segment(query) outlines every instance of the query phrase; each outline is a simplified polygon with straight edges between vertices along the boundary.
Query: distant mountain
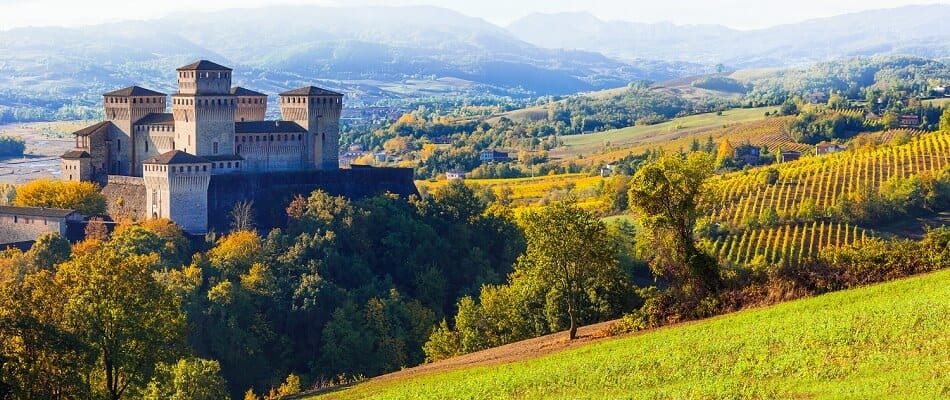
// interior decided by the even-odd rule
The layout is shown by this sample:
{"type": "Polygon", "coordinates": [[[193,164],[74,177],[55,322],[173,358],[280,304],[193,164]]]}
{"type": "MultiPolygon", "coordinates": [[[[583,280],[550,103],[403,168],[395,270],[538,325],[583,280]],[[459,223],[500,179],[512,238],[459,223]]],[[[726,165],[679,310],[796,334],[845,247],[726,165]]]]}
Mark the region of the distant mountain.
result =
{"type": "Polygon", "coordinates": [[[543,49],[516,38],[506,30],[485,21],[436,7],[368,7],[332,8],[309,6],[284,6],[214,12],[179,14],[148,21],[130,21],[78,28],[29,28],[0,32],[0,105],[33,105],[75,100],[85,104],[97,104],[102,92],[129,84],[139,84],[168,92],[174,91],[174,68],[200,58],[211,59],[234,68],[236,83],[272,93],[306,84],[315,83],[347,92],[349,105],[386,98],[469,92],[505,94],[514,96],[562,94],[621,86],[638,79],[662,80],[701,70],[700,65],[682,62],[622,63],[592,51],[543,49]]]}
{"type": "Polygon", "coordinates": [[[668,23],[650,24],[601,20],[588,14],[534,14],[513,22],[507,29],[515,36],[527,42],[546,48],[563,48],[599,52],[608,56],[626,60],[653,59],[688,61],[707,64],[724,63],[733,68],[787,66],[850,56],[900,53],[935,58],[950,57],[950,5],[923,5],[861,12],[756,30],[740,31],[716,25],[675,25],[668,23]]]}

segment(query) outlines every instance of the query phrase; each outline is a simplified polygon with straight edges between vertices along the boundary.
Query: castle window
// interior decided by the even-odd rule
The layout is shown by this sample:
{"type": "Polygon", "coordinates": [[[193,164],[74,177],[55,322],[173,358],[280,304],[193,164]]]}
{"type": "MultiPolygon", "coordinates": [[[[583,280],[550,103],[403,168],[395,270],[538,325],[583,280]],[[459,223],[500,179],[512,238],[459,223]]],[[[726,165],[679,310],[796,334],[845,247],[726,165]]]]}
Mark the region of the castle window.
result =
{"type": "Polygon", "coordinates": [[[207,171],[207,165],[203,165],[202,167],[202,171],[205,172],[207,171]]]}
{"type": "Polygon", "coordinates": [[[117,144],[117,151],[121,151],[121,140],[119,139],[118,138],[116,142],[117,144]]]}
{"type": "Polygon", "coordinates": [[[227,168],[231,168],[232,167],[232,163],[231,162],[227,162],[227,168]]]}
{"type": "Polygon", "coordinates": [[[300,134],[298,134],[298,138],[297,139],[298,141],[302,140],[302,135],[300,134]]]}
{"type": "Polygon", "coordinates": [[[218,142],[214,142],[213,145],[213,154],[218,154],[218,142]]]}
{"type": "Polygon", "coordinates": [[[237,162],[236,161],[235,168],[240,168],[240,164],[241,163],[237,162]]]}
{"type": "Polygon", "coordinates": [[[14,223],[18,223],[18,216],[14,216],[14,223]]]}
{"type": "Polygon", "coordinates": [[[145,151],[148,152],[149,150],[149,144],[147,140],[145,142],[145,151]]]}
{"type": "Polygon", "coordinates": [[[192,172],[192,168],[191,166],[187,166],[187,172],[192,172]]]}

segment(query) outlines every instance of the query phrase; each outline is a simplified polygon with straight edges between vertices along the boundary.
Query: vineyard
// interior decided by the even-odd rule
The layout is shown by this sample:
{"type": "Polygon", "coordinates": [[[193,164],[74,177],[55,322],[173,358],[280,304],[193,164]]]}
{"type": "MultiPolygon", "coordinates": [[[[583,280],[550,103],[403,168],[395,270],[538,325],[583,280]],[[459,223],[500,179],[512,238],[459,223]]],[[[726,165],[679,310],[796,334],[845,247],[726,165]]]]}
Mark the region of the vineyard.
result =
{"type": "Polygon", "coordinates": [[[816,254],[825,247],[838,247],[863,242],[871,236],[870,232],[853,225],[838,223],[826,223],[822,221],[808,224],[787,225],[743,231],[741,234],[729,235],[719,239],[712,244],[712,254],[717,255],[720,261],[725,264],[740,265],[762,263],[799,262],[803,259],[816,254]]]}
{"type": "Polygon", "coordinates": [[[902,145],[885,146],[871,149],[838,153],[821,157],[811,157],[793,162],[775,165],[778,175],[777,181],[772,184],[764,182],[762,176],[765,170],[761,168],[738,172],[718,177],[713,184],[719,195],[718,205],[713,212],[712,219],[738,227],[749,215],[759,215],[763,212],[774,210],[780,218],[789,219],[801,211],[803,203],[809,198],[808,205],[820,211],[835,205],[840,197],[858,192],[862,188],[878,190],[881,183],[892,177],[904,177],[925,172],[939,172],[950,163],[950,134],[942,132],[919,136],[902,145]]]}

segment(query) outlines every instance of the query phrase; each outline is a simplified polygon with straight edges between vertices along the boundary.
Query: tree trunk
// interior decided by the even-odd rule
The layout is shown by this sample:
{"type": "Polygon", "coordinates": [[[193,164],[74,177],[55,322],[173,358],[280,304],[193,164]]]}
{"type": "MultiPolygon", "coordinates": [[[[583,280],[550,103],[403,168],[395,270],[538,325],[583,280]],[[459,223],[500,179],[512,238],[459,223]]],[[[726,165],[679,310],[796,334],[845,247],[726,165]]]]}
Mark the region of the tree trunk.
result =
{"type": "Polygon", "coordinates": [[[575,312],[572,302],[569,302],[568,309],[569,318],[570,322],[569,336],[569,340],[573,340],[576,339],[577,325],[576,323],[575,312]]]}

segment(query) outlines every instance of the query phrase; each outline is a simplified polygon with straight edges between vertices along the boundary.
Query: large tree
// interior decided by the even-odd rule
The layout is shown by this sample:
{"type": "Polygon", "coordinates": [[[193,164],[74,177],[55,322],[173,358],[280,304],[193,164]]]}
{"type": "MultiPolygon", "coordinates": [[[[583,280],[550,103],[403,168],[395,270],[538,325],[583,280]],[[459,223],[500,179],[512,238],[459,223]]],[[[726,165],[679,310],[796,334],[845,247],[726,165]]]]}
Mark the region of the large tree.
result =
{"type": "Polygon", "coordinates": [[[703,153],[692,153],[684,158],[678,155],[665,156],[641,168],[632,179],[629,197],[631,208],[637,212],[641,222],[648,231],[650,240],[648,248],[652,254],[651,268],[656,275],[662,278],[675,288],[701,295],[717,288],[719,280],[716,261],[696,247],[694,229],[697,219],[704,214],[702,204],[709,191],[705,181],[714,174],[714,161],[710,155],[703,153]]]}
{"type": "Polygon", "coordinates": [[[579,314],[594,280],[603,275],[620,276],[618,263],[614,251],[608,238],[605,225],[591,213],[566,202],[560,202],[540,210],[526,213],[522,220],[528,247],[519,261],[519,270],[525,267],[535,279],[549,283],[548,287],[561,295],[569,323],[569,339],[575,339],[579,314]]]}
{"type": "Polygon", "coordinates": [[[64,308],[64,322],[69,330],[92,349],[97,359],[88,371],[94,390],[111,400],[125,398],[144,388],[151,379],[157,363],[174,360],[183,343],[185,320],[177,299],[153,277],[152,272],[159,263],[157,255],[124,254],[107,246],[95,253],[76,256],[71,260],[60,265],[55,280],[63,288],[64,308]]]}

